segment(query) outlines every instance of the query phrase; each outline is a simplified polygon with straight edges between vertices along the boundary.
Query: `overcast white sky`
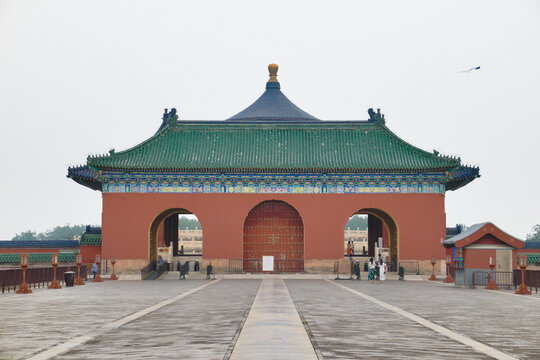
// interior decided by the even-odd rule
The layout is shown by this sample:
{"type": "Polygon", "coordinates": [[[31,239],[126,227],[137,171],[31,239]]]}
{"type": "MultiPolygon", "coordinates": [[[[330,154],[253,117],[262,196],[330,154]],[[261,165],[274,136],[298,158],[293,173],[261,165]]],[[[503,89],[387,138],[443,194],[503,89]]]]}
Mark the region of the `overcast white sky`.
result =
{"type": "Polygon", "coordinates": [[[491,221],[509,233],[523,239],[535,224],[540,223],[539,164],[540,105],[540,1],[384,1],[373,2],[343,1],[12,1],[0,0],[0,240],[25,230],[43,231],[60,224],[101,224],[101,195],[66,178],[67,166],[85,163],[87,155],[131,147],[151,136],[160,125],[163,108],[176,106],[182,119],[226,119],[246,107],[264,91],[268,62],[280,64],[279,77],[283,92],[302,109],[323,120],[368,119],[367,109],[381,107],[389,128],[405,140],[428,151],[460,156],[465,163],[480,166],[482,177],[463,188],[446,194],[447,225],[491,221]],[[460,71],[481,65],[481,70],[465,73],[460,71]]]}

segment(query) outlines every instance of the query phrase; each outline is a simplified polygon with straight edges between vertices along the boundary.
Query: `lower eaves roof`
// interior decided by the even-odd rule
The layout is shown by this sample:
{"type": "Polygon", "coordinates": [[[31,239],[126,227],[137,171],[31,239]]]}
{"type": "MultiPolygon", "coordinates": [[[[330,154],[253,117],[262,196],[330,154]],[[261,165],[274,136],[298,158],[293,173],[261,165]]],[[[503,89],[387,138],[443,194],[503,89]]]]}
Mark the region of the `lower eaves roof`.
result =
{"type": "Polygon", "coordinates": [[[166,128],[148,140],[128,150],[107,155],[89,158],[87,163],[91,169],[130,171],[158,171],[265,172],[297,171],[308,172],[409,172],[452,171],[460,167],[460,159],[445,157],[416,148],[397,137],[383,125],[365,122],[321,122],[314,124],[237,124],[221,122],[180,122],[175,126],[166,128]]]}

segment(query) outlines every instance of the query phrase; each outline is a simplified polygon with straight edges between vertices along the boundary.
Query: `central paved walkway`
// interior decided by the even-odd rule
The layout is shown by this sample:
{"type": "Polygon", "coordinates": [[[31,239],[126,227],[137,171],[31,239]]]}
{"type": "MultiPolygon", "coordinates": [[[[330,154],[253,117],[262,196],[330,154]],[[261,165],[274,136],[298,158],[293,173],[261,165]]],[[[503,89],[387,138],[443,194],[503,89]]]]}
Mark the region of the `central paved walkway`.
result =
{"type": "Polygon", "coordinates": [[[231,357],[232,360],[277,359],[316,360],[317,357],[307,334],[283,280],[279,279],[264,279],[256,297],[231,357]]]}

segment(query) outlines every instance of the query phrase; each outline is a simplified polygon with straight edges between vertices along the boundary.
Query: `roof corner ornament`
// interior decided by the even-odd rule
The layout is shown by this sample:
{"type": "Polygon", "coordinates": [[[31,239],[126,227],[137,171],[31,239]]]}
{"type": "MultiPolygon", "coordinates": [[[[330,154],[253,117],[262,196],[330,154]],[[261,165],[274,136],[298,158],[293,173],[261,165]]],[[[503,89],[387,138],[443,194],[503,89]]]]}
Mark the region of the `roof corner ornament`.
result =
{"type": "Polygon", "coordinates": [[[385,118],[384,114],[381,114],[380,109],[381,108],[378,108],[376,113],[373,109],[374,108],[369,108],[368,111],[368,113],[370,117],[369,122],[371,122],[385,124],[385,118]]]}
{"type": "Polygon", "coordinates": [[[270,78],[268,81],[269,82],[278,82],[277,78],[277,74],[279,67],[277,64],[272,63],[268,65],[268,69],[270,78]]]}
{"type": "Polygon", "coordinates": [[[171,108],[171,109],[170,113],[166,107],[164,110],[164,111],[162,119],[168,126],[175,126],[178,119],[177,111],[175,108],[171,108]]]}

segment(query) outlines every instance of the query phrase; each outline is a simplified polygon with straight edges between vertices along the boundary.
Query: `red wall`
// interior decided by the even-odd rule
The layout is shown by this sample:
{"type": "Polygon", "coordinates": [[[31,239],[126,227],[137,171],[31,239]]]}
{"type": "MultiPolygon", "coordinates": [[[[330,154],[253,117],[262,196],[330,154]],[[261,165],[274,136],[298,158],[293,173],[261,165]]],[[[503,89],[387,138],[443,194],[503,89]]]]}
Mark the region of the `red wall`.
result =
{"type": "Polygon", "coordinates": [[[474,242],[475,246],[477,244],[486,244],[493,245],[493,244],[497,245],[501,244],[505,245],[507,244],[497,238],[491,234],[486,234],[479,239],[474,242]]]}
{"type": "MultiPolygon", "coordinates": [[[[80,253],[82,256],[82,262],[85,263],[89,263],[93,262],[96,256],[97,255],[101,255],[102,251],[102,246],[80,246],[80,253]]],[[[115,254],[110,254],[113,255],[115,254]]]]}
{"type": "Polygon", "coordinates": [[[464,261],[466,268],[479,269],[489,269],[489,258],[491,257],[496,258],[496,250],[486,249],[464,249],[463,257],[464,255],[464,261]]]}
{"type": "Polygon", "coordinates": [[[183,208],[195,214],[200,221],[204,235],[203,246],[203,256],[207,259],[241,259],[243,254],[243,231],[244,221],[250,210],[264,200],[282,200],[294,207],[299,212],[304,224],[305,238],[305,259],[338,259],[343,257],[343,236],[345,225],[351,215],[361,209],[372,208],[383,210],[393,218],[397,225],[399,239],[398,250],[400,259],[428,260],[433,256],[444,260],[444,249],[440,244],[440,239],[445,237],[445,228],[444,195],[440,194],[178,194],[122,194],[104,193],[103,198],[102,241],[103,257],[115,256],[120,259],[148,259],[148,242],[150,225],[157,215],[168,209],[175,208],[183,208]]]}

